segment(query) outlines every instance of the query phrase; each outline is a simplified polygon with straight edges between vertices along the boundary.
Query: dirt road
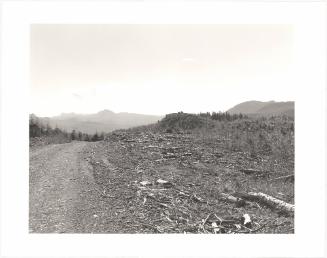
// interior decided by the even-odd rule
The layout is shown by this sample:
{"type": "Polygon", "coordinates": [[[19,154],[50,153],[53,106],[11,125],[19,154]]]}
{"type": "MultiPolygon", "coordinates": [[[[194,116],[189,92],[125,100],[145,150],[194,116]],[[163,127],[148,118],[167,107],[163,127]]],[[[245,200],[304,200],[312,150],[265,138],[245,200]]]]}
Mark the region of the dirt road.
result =
{"type": "Polygon", "coordinates": [[[111,219],[107,218],[108,214],[107,210],[109,205],[100,198],[101,192],[93,178],[92,169],[84,157],[83,152],[87,149],[91,148],[94,143],[80,142],[74,142],[70,143],[44,146],[39,149],[30,151],[29,208],[29,229],[30,233],[96,233],[106,232],[110,226],[111,219]]]}

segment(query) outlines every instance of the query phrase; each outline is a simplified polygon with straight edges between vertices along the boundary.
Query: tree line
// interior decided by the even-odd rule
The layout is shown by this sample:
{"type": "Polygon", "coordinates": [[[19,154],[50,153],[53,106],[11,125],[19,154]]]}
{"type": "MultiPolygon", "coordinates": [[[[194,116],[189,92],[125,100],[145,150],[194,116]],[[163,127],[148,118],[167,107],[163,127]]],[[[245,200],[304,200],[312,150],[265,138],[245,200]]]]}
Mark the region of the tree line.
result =
{"type": "Polygon", "coordinates": [[[99,141],[104,139],[104,134],[103,132],[99,134],[98,132],[97,132],[93,134],[89,134],[83,133],[79,131],[73,130],[70,135],[71,140],[88,141],[99,141]]]}
{"type": "Polygon", "coordinates": [[[241,114],[231,114],[227,112],[215,112],[209,113],[211,112],[207,112],[205,113],[199,113],[199,116],[202,117],[207,117],[213,119],[211,120],[224,121],[232,121],[245,118],[249,118],[245,115],[240,113],[241,114]]]}
{"type": "Polygon", "coordinates": [[[97,133],[91,134],[83,133],[79,131],[75,130],[70,131],[72,132],[68,132],[65,130],[59,129],[57,126],[53,128],[48,124],[50,123],[46,123],[34,115],[30,115],[29,124],[29,137],[33,138],[35,137],[50,136],[48,137],[55,136],[62,136],[62,137],[70,140],[87,141],[98,141],[103,140],[105,136],[103,132],[101,133],[95,132],[97,133]]]}

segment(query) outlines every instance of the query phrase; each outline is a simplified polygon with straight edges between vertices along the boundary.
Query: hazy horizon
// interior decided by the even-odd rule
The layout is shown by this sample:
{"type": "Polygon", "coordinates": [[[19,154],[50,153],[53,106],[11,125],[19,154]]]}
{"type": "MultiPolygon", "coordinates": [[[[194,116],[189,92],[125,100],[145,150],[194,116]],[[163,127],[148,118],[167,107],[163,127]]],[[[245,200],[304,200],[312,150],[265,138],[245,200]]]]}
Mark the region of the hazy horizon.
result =
{"type": "Polygon", "coordinates": [[[253,100],[262,101],[286,101],[293,100],[296,87],[292,83],[292,54],[293,48],[292,27],[288,25],[127,25],[31,25],[31,66],[30,113],[49,117],[67,113],[91,114],[107,109],[117,113],[123,112],[154,115],[161,115],[181,111],[191,113],[225,111],[242,102],[253,100]]]}
{"type": "MultiPolygon", "coordinates": [[[[164,116],[170,113],[161,114],[141,113],[129,112],[125,111],[121,112],[116,112],[113,110],[106,108],[104,109],[93,112],[86,113],[85,111],[84,113],[78,112],[63,112],[56,114],[48,116],[43,116],[39,114],[34,112],[30,112],[30,114],[33,114],[39,117],[54,117],[64,115],[74,114],[75,115],[89,115],[98,113],[104,111],[110,111],[116,114],[125,113],[136,114],[154,116],[164,116]]],[[[225,110],[213,110],[194,112],[186,112],[182,110],[177,110],[171,113],[183,112],[186,113],[193,113],[197,114],[202,112],[206,113],[207,112],[225,112],[234,107],[235,105],[234,105],[225,110]]],[[[262,102],[294,102],[294,100],[277,101],[275,100],[268,100],[262,102]]],[[[253,101],[260,101],[258,100],[245,100],[247,101],[243,101],[237,104],[236,105],[246,102],[253,101]]]]}

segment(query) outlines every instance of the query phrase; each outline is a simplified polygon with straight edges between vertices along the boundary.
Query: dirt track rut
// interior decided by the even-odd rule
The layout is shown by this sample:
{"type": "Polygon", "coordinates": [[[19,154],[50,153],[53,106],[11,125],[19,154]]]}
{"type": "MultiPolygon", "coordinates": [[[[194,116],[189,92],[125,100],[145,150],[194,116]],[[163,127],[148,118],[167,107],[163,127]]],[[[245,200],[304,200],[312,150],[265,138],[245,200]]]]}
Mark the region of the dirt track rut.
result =
{"type": "Polygon", "coordinates": [[[93,143],[81,142],[74,142],[70,143],[45,146],[39,149],[30,151],[29,208],[29,233],[98,233],[105,232],[110,225],[110,219],[106,218],[107,214],[108,205],[99,198],[101,194],[99,189],[93,178],[92,169],[83,156],[83,151],[91,147],[93,143]]]}

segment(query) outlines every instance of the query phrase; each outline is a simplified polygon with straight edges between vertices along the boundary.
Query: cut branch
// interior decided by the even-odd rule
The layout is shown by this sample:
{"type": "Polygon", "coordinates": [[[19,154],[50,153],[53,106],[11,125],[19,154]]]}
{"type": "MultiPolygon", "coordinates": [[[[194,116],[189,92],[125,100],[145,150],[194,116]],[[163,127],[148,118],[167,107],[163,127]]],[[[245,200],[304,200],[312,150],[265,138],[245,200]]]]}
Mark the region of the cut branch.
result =
{"type": "Polygon", "coordinates": [[[220,193],[220,199],[224,200],[225,201],[230,203],[234,203],[237,207],[241,207],[246,205],[246,203],[242,198],[236,197],[233,196],[225,193],[220,193]]]}
{"type": "Polygon", "coordinates": [[[263,172],[263,171],[252,169],[241,169],[239,170],[245,174],[249,175],[254,174],[262,174],[263,172]]]}
{"type": "Polygon", "coordinates": [[[287,213],[290,214],[294,213],[295,207],[295,205],[287,203],[281,200],[276,198],[260,192],[258,193],[252,192],[248,192],[250,193],[242,194],[238,194],[238,195],[247,200],[257,202],[267,206],[271,208],[279,210],[287,213]]]}
{"type": "Polygon", "coordinates": [[[287,180],[294,180],[294,174],[290,174],[292,175],[288,175],[279,177],[269,180],[269,181],[284,180],[282,179],[287,180]]]}

